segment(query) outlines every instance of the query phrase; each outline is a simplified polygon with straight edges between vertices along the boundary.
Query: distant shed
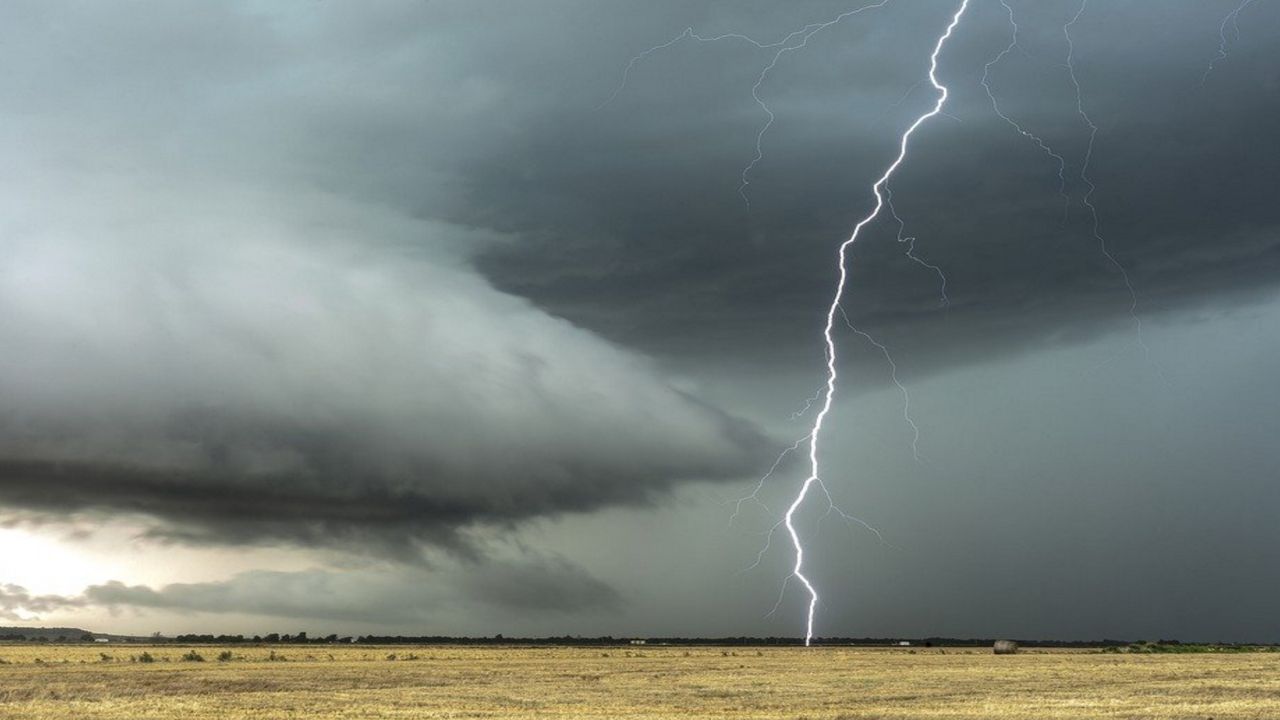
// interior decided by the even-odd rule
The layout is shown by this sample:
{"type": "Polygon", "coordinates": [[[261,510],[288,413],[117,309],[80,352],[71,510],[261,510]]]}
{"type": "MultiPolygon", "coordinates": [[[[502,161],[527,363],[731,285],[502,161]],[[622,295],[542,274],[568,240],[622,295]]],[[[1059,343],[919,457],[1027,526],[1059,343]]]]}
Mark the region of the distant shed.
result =
{"type": "Polygon", "coordinates": [[[999,655],[1012,654],[1016,654],[1019,649],[1017,642],[1010,640],[998,640],[994,643],[993,650],[994,654],[999,655]]]}

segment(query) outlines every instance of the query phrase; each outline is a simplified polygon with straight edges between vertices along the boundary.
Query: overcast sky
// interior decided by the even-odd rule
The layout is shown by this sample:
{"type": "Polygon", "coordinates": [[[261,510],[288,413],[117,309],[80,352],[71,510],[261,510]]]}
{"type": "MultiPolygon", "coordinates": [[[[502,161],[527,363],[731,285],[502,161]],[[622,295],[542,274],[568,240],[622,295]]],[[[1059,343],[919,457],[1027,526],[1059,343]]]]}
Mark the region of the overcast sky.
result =
{"type": "MultiPolygon", "coordinates": [[[[822,322],[837,279],[836,248],[874,204],[871,185],[893,159],[901,132],[934,103],[928,56],[958,0],[862,2],[617,1],[85,3],[39,1],[0,7],[0,562],[0,624],[70,624],[114,632],[802,635],[804,595],[785,582],[792,560],[785,538],[768,536],[807,470],[787,456],[750,502],[738,503],[813,421],[804,408],[823,378],[822,322]]],[[[839,327],[841,387],[821,441],[825,481],[847,520],[818,495],[797,515],[819,592],[818,635],[1279,640],[1269,599],[1280,591],[1280,387],[1273,379],[1280,342],[1280,4],[1264,0],[1119,1],[972,0],[938,59],[947,105],[919,129],[891,185],[893,204],[852,247],[844,311],[891,353],[900,389],[880,348],[839,327]]]]}

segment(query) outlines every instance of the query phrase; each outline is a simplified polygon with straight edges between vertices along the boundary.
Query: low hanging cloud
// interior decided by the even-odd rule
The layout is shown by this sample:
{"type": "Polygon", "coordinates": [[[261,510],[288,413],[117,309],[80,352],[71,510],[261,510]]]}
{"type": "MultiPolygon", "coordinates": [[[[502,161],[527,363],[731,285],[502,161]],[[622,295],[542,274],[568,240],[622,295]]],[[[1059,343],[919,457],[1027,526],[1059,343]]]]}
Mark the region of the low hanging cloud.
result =
{"type": "Polygon", "coordinates": [[[0,140],[9,171],[0,181],[0,479],[0,509],[49,520],[83,513],[150,517],[154,535],[191,542],[326,544],[413,558],[423,543],[466,551],[465,530],[614,505],[651,502],[681,481],[735,479],[758,468],[760,437],[752,427],[699,400],[647,359],[493,287],[471,261],[486,246],[520,239],[437,219],[401,201],[404,194],[451,197],[458,180],[444,169],[447,141],[428,152],[405,141],[404,130],[440,138],[442,130],[491,120],[501,94],[447,73],[432,82],[478,100],[439,102],[407,85],[401,55],[427,63],[436,45],[401,29],[405,6],[344,21],[322,7],[270,17],[238,7],[120,12],[53,6],[18,6],[0,34],[0,54],[33,83],[0,80],[0,109],[15,118],[0,140]],[[354,76],[346,55],[384,58],[381,81],[354,76]],[[13,34],[17,25],[45,28],[34,35],[13,34]]]}
{"type": "Polygon", "coordinates": [[[681,481],[735,478],[754,467],[758,435],[749,425],[702,403],[666,379],[651,363],[489,286],[450,245],[467,237],[462,229],[407,218],[323,196],[206,195],[198,208],[160,189],[134,198],[148,209],[141,219],[106,204],[95,191],[70,200],[83,209],[65,218],[37,205],[22,232],[0,238],[0,346],[19,349],[0,359],[0,505],[46,515],[85,512],[140,514],[158,520],[156,535],[212,543],[276,542],[370,545],[392,553],[413,554],[405,539],[462,547],[461,529],[625,503],[646,503],[681,481]]]}
{"type": "Polygon", "coordinates": [[[57,595],[41,595],[33,594],[22,586],[10,583],[0,583],[0,619],[15,621],[29,620],[34,615],[62,611],[83,607],[84,599],[57,595]]]}
{"type": "Polygon", "coordinates": [[[454,564],[442,569],[370,568],[341,571],[318,569],[291,572],[263,570],[244,571],[224,580],[153,586],[112,581],[87,587],[78,595],[35,595],[19,585],[0,585],[0,618],[28,622],[43,616],[105,609],[112,612],[225,614],[422,627],[461,610],[480,615],[517,612],[526,616],[561,616],[567,613],[614,612],[624,603],[618,591],[578,567],[556,557],[531,556],[494,560],[480,564],[468,563],[454,564]]]}
{"type": "Polygon", "coordinates": [[[227,580],[196,583],[173,583],[156,588],[114,581],[86,588],[82,596],[65,599],[69,607],[89,606],[122,609],[252,615],[393,624],[422,623],[461,607],[486,610],[561,614],[615,609],[622,602],[616,590],[572,565],[552,560],[523,565],[498,561],[444,573],[359,571],[337,572],[321,569],[297,572],[255,570],[240,573],[227,580]]]}

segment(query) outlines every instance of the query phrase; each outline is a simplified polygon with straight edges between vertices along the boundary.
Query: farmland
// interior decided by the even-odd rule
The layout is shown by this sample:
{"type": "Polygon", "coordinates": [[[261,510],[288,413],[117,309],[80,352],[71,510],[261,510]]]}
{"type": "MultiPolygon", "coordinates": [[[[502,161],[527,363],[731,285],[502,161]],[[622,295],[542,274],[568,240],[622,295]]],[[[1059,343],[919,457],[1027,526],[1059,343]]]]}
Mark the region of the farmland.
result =
{"type": "Polygon", "coordinates": [[[1033,651],[994,657],[988,649],[615,647],[601,648],[298,646],[88,645],[0,645],[0,718],[89,718],[116,719],[194,717],[277,719],[300,718],[791,718],[858,720],[876,718],[1002,719],[1089,718],[1280,718],[1280,653],[1186,654],[1113,654],[1089,651],[1033,651]]]}

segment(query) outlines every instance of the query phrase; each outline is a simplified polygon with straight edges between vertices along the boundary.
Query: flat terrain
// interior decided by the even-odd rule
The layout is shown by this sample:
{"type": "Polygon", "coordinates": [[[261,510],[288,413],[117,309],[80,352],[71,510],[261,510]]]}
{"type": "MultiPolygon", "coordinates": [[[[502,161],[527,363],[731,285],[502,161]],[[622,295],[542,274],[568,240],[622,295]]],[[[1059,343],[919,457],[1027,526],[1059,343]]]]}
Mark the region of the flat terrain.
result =
{"type": "Polygon", "coordinates": [[[231,661],[216,660],[225,647],[135,646],[0,646],[0,718],[84,718],[88,719],[203,718],[272,720],[291,718],[792,718],[826,719],[915,718],[1029,719],[1164,718],[1280,718],[1280,653],[1119,655],[1088,652],[1034,652],[994,657],[989,650],[802,648],[514,648],[319,646],[233,647],[231,661]],[[188,651],[202,655],[204,662],[181,660],[188,651]],[[145,651],[155,662],[129,662],[145,651]]]}

